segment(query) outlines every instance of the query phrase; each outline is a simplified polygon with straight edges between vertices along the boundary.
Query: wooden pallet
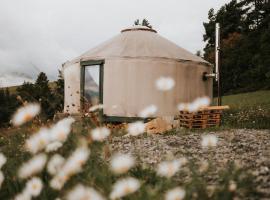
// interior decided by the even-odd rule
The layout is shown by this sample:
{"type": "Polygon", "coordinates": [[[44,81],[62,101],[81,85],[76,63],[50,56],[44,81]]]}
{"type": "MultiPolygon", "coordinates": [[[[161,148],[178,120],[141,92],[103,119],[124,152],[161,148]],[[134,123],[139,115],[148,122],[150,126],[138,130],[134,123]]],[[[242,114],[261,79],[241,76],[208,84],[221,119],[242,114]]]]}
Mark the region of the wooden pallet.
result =
{"type": "Polygon", "coordinates": [[[220,119],[195,119],[197,120],[191,119],[180,119],[180,123],[187,124],[216,124],[220,122],[222,120],[220,119]]]}
{"type": "Polygon", "coordinates": [[[198,111],[194,113],[193,113],[186,111],[180,111],[180,113],[178,117],[180,122],[180,127],[183,127],[191,129],[204,129],[206,128],[220,126],[221,123],[222,113],[224,109],[228,109],[230,107],[226,106],[214,106],[210,107],[207,107],[198,111]]]}
{"type": "MultiPolygon", "coordinates": [[[[200,115],[201,114],[221,114],[222,112],[222,110],[218,110],[216,109],[214,110],[200,110],[195,113],[200,115]]],[[[193,114],[187,111],[180,111],[180,114],[193,114]]]]}
{"type": "Polygon", "coordinates": [[[220,114],[198,114],[191,113],[187,114],[181,114],[179,115],[179,119],[192,119],[196,120],[203,119],[201,120],[206,119],[220,119],[220,114]]]}

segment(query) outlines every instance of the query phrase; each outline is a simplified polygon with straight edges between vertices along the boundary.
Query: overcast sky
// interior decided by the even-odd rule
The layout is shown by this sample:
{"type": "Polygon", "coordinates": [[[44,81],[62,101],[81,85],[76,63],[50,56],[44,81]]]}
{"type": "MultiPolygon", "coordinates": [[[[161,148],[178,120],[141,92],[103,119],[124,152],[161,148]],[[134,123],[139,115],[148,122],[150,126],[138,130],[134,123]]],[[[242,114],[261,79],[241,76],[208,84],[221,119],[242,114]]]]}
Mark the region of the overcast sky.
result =
{"type": "Polygon", "coordinates": [[[199,50],[203,49],[204,44],[202,40],[204,31],[203,26],[203,22],[207,20],[208,9],[213,8],[217,9],[230,0],[139,0],[0,0],[0,73],[5,73],[8,71],[14,71],[31,73],[34,71],[44,71],[52,78],[57,76],[57,69],[61,68],[61,64],[79,55],[95,46],[119,33],[121,29],[131,26],[136,18],[147,18],[158,33],[193,53],[199,50]]]}

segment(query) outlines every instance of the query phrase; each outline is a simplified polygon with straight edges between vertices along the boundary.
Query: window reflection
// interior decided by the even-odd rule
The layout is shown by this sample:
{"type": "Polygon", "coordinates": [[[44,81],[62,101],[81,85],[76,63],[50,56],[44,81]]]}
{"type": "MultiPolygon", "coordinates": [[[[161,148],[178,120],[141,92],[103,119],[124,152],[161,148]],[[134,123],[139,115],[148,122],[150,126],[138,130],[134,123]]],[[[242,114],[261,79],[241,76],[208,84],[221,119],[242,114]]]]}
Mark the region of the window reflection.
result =
{"type": "Polygon", "coordinates": [[[86,66],[85,69],[85,74],[84,93],[84,97],[85,107],[88,108],[91,106],[99,104],[99,80],[100,66],[98,65],[93,65],[91,66],[86,66]]]}

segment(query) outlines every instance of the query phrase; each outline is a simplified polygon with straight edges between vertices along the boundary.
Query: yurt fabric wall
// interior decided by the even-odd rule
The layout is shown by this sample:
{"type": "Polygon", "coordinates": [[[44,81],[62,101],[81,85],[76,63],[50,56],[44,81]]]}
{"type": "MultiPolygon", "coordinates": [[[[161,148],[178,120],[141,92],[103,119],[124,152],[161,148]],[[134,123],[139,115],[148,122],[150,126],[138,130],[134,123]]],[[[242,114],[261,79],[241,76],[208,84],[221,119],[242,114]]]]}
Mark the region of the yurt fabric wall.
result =
{"type": "Polygon", "coordinates": [[[146,27],[136,26],[124,30],[118,35],[69,62],[65,63],[63,68],[65,81],[65,106],[64,111],[73,114],[82,112],[85,107],[82,103],[84,99],[90,99],[93,97],[88,97],[90,93],[95,94],[94,90],[98,92],[99,101],[105,105],[103,112],[106,116],[123,117],[137,117],[139,112],[145,107],[154,104],[158,107],[157,116],[173,116],[177,114],[177,104],[183,102],[189,102],[200,96],[207,96],[212,97],[212,80],[203,81],[202,77],[204,72],[211,73],[213,68],[208,62],[178,46],[172,42],[164,38],[153,30],[146,27]],[[164,92],[158,91],[155,87],[155,80],[161,76],[172,77],[175,81],[175,86],[172,91],[164,92]],[[98,73],[99,79],[86,77],[90,73],[98,73]],[[94,66],[101,61],[102,65],[94,66]],[[98,85],[99,91],[96,90],[98,85]],[[95,72],[94,67],[97,68],[95,72]]]}
{"type": "Polygon", "coordinates": [[[177,105],[181,102],[192,102],[196,97],[207,96],[212,97],[212,81],[203,81],[202,76],[203,72],[212,72],[210,67],[190,62],[178,62],[173,60],[161,59],[109,59],[105,61],[104,72],[103,102],[106,106],[104,109],[104,114],[111,116],[117,116],[138,117],[139,112],[146,107],[152,104],[158,106],[157,116],[173,116],[177,114],[177,105]],[[176,84],[172,90],[164,92],[157,90],[154,82],[161,76],[174,78],[176,84]]]}

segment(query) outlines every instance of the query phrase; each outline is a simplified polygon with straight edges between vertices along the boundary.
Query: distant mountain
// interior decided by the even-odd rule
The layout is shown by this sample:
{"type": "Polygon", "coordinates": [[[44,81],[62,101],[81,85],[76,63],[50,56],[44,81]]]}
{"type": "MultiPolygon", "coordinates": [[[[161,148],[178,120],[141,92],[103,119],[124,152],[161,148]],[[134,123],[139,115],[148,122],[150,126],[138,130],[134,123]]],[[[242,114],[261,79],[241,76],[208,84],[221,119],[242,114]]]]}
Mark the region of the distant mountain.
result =
{"type": "Polygon", "coordinates": [[[23,73],[13,72],[10,73],[0,74],[0,88],[6,87],[17,86],[21,85],[25,82],[29,82],[33,83],[35,82],[35,78],[23,73]]]}

